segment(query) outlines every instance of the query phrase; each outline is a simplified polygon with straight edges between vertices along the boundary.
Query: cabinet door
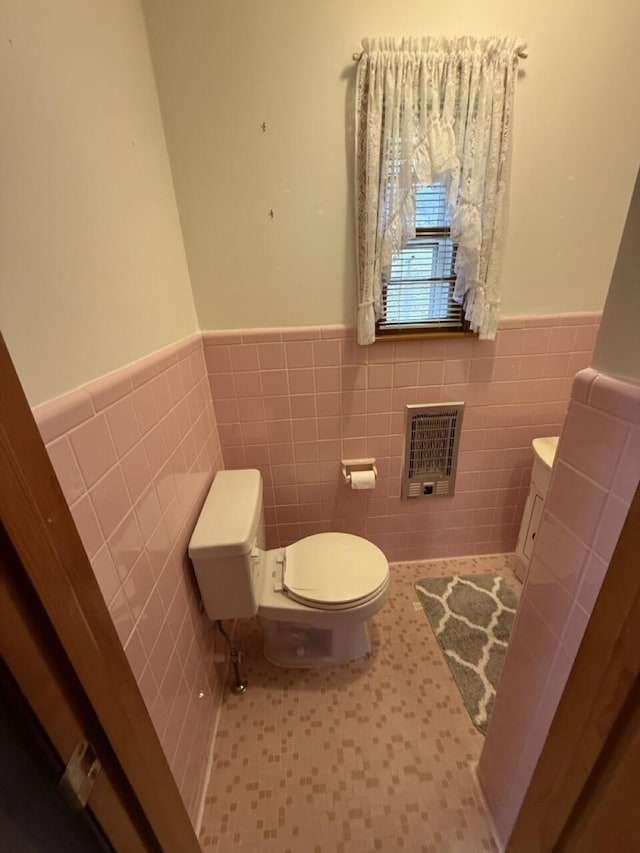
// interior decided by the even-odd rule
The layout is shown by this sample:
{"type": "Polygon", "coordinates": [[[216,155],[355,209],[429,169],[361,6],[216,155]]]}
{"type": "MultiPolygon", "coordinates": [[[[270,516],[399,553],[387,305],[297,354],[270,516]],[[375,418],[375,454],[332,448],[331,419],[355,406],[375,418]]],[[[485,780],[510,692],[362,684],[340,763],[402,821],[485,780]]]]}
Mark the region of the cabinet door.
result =
{"type": "Polygon", "coordinates": [[[530,559],[533,551],[533,547],[540,523],[544,504],[544,499],[540,495],[536,494],[534,500],[533,506],[529,521],[527,532],[524,543],[523,551],[527,559],[530,559]]]}

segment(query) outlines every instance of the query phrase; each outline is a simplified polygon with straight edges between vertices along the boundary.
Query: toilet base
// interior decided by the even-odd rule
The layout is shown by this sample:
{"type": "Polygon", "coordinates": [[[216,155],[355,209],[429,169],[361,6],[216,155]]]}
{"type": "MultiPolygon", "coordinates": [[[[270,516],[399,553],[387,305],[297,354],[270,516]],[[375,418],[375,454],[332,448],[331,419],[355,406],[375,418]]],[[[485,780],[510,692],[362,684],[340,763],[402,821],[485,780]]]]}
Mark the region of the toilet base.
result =
{"type": "Polygon", "coordinates": [[[267,660],[276,665],[291,668],[308,668],[332,665],[363,657],[371,651],[368,627],[366,622],[357,622],[348,626],[328,629],[293,622],[277,621],[259,617],[259,623],[262,629],[264,638],[264,653],[267,660]]]}

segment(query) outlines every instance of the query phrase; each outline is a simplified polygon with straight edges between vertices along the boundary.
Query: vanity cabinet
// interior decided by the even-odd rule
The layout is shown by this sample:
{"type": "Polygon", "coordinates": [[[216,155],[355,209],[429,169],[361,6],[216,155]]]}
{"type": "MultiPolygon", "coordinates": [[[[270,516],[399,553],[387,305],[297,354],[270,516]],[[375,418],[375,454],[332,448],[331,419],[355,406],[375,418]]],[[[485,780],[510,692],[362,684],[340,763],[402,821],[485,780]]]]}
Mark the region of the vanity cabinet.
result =
{"type": "Polygon", "coordinates": [[[554,436],[534,439],[532,445],[534,456],[531,483],[524,511],[516,549],[516,575],[524,583],[542,518],[544,503],[548,489],[551,475],[551,470],[555,456],[558,438],[554,436]]]}

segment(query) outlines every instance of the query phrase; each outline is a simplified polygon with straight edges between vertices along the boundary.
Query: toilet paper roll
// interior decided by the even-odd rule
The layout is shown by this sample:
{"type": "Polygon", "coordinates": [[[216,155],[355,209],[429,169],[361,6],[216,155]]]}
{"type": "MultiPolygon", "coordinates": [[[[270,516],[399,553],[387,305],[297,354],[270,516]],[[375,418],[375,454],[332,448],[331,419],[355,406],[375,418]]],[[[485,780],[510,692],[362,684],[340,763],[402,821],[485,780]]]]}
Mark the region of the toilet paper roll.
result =
{"type": "Polygon", "coordinates": [[[373,470],[366,470],[364,471],[353,471],[351,474],[351,488],[357,490],[374,489],[376,480],[375,474],[373,470]]]}

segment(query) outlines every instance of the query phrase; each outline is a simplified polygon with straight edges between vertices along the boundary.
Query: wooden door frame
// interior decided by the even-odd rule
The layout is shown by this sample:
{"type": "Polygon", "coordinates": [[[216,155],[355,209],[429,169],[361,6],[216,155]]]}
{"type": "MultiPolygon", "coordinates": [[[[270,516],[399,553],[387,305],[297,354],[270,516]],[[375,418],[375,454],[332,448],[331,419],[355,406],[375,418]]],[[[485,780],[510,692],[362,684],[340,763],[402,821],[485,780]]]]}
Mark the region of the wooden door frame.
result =
{"type": "Polygon", "coordinates": [[[640,575],[638,568],[640,549],[640,485],[636,492],[564,691],[506,849],[507,853],[548,853],[555,850],[582,849],[575,846],[581,828],[587,823],[601,784],[615,772],[613,757],[632,745],[626,720],[638,712],[640,696],[640,575]]]}
{"type": "Polygon", "coordinates": [[[87,806],[114,849],[134,853],[157,849],[157,843],[136,798],[132,794],[118,762],[51,626],[3,527],[0,524],[0,641],[3,661],[47,736],[63,767],[79,741],[86,737],[100,757],[102,768],[96,780],[87,806]]]}
{"type": "MultiPolygon", "coordinates": [[[[5,535],[2,565],[4,591],[0,624],[0,649],[20,687],[55,745],[69,736],[56,730],[64,716],[63,712],[44,714],[37,680],[28,676],[29,652],[37,658],[37,637],[28,649],[29,625],[43,613],[78,684],[59,685],[61,691],[81,691],[104,735],[104,765],[112,769],[109,784],[120,788],[120,802],[130,801],[130,823],[148,848],[154,843],[166,853],[199,853],[200,847],[177,786],[130,667],[5,344],[0,335],[0,521],[5,535]],[[25,643],[24,661],[10,631],[19,632],[25,643]],[[156,841],[150,842],[142,824],[146,821],[156,841]]],[[[40,659],[40,676],[48,681],[62,677],[51,663],[40,659]]],[[[56,684],[48,684],[52,698],[56,693],[56,684]]],[[[70,754],[60,756],[66,763],[70,754]]]]}

